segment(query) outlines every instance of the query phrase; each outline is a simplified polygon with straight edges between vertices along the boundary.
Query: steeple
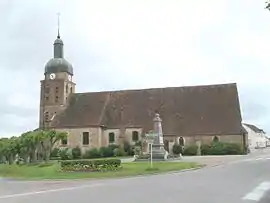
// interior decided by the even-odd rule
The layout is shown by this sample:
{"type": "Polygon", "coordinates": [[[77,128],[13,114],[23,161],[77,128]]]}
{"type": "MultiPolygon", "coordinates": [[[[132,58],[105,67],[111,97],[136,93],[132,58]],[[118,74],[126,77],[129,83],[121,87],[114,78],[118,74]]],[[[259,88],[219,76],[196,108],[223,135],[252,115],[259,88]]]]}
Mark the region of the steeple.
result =
{"type": "Polygon", "coordinates": [[[63,48],[64,44],[61,38],[60,37],[60,21],[59,16],[60,14],[58,12],[58,18],[57,37],[54,42],[53,47],[53,58],[52,58],[47,62],[45,66],[45,70],[44,74],[56,73],[65,72],[72,76],[73,74],[73,68],[71,64],[64,58],[64,52],[63,48]]]}
{"type": "Polygon", "coordinates": [[[58,31],[57,38],[54,42],[54,58],[62,58],[64,57],[63,42],[60,37],[60,13],[56,14],[58,15],[58,31]]]}
{"type": "Polygon", "coordinates": [[[58,17],[58,32],[57,39],[60,39],[60,13],[57,13],[58,17]]]}

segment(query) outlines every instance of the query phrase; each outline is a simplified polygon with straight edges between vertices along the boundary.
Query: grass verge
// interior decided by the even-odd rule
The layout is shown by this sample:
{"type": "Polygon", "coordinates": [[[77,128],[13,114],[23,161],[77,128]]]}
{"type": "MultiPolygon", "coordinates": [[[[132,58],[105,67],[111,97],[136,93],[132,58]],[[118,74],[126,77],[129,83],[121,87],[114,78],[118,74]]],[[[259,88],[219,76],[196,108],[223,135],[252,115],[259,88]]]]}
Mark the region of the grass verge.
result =
{"type": "Polygon", "coordinates": [[[148,174],[160,173],[172,171],[178,171],[200,167],[198,164],[189,162],[154,162],[153,167],[154,168],[150,168],[150,164],[146,162],[134,162],[130,163],[122,163],[123,168],[119,171],[109,172],[88,172],[90,173],[84,172],[60,172],[59,169],[60,168],[59,164],[53,163],[49,164],[33,165],[8,165],[0,164],[0,177],[4,177],[24,179],[73,179],[96,178],[108,178],[121,177],[141,175],[148,174]]]}

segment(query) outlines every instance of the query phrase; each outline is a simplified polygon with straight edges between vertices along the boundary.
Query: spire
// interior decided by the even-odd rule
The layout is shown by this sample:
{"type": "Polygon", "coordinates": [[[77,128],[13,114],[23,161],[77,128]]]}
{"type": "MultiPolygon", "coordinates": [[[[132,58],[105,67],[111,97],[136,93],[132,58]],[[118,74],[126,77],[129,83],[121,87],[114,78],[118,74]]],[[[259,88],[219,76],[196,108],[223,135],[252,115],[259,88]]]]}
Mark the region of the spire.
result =
{"type": "Polygon", "coordinates": [[[63,51],[64,53],[63,46],[63,42],[60,38],[60,13],[57,13],[58,17],[58,31],[57,38],[54,42],[54,58],[61,58],[65,57],[62,55],[64,55],[63,51]]]}
{"type": "Polygon", "coordinates": [[[60,39],[60,13],[57,13],[58,17],[58,33],[57,38],[60,39]]]}

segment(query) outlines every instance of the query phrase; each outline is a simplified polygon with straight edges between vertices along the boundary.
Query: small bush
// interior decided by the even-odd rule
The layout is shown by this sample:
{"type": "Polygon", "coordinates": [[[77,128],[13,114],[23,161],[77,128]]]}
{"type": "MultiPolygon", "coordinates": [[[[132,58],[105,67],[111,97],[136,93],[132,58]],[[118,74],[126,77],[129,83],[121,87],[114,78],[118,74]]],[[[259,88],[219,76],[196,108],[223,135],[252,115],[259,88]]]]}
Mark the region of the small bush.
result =
{"type": "Polygon", "coordinates": [[[185,148],[183,152],[183,155],[189,156],[193,156],[197,155],[197,151],[198,147],[195,145],[191,145],[186,147],[185,148]]]}
{"type": "Polygon", "coordinates": [[[211,143],[213,144],[207,145],[202,145],[201,150],[202,155],[239,155],[244,153],[244,151],[240,144],[234,143],[230,143],[216,142],[211,143]]]}
{"type": "Polygon", "coordinates": [[[81,151],[80,147],[76,147],[72,149],[72,155],[73,159],[80,159],[82,154],[81,151]]]}
{"type": "Polygon", "coordinates": [[[99,150],[95,148],[92,149],[88,150],[87,150],[84,155],[83,157],[86,159],[91,159],[98,158],[102,157],[102,156],[99,150]]]}
{"type": "Polygon", "coordinates": [[[72,154],[72,150],[71,150],[68,148],[63,148],[61,149],[60,150],[59,155],[62,161],[63,160],[69,160],[73,159],[72,154]]]}
{"type": "Polygon", "coordinates": [[[134,153],[134,149],[128,142],[124,142],[124,148],[123,146],[124,150],[128,156],[132,156],[136,153],[134,153]]]}
{"type": "Polygon", "coordinates": [[[61,166],[61,170],[67,172],[88,172],[107,171],[112,171],[119,170],[121,167],[121,160],[119,159],[105,159],[101,160],[73,160],[61,161],[60,166],[61,166]]]}
{"type": "Polygon", "coordinates": [[[112,144],[107,147],[110,148],[113,150],[120,148],[120,146],[115,144],[112,144]]]}
{"type": "Polygon", "coordinates": [[[126,153],[123,148],[118,148],[114,149],[114,156],[118,157],[122,156],[126,156],[126,153]]]}
{"type": "Polygon", "coordinates": [[[110,147],[101,147],[100,150],[99,150],[102,157],[113,157],[114,155],[114,149],[116,149],[112,146],[113,147],[108,146],[110,147]]]}
{"type": "Polygon", "coordinates": [[[178,144],[174,144],[173,147],[173,149],[172,150],[174,155],[180,155],[178,154],[183,153],[183,147],[182,146],[178,144]]]}
{"type": "Polygon", "coordinates": [[[60,149],[58,148],[54,148],[51,153],[50,156],[52,158],[59,157],[59,155],[60,149]]]}

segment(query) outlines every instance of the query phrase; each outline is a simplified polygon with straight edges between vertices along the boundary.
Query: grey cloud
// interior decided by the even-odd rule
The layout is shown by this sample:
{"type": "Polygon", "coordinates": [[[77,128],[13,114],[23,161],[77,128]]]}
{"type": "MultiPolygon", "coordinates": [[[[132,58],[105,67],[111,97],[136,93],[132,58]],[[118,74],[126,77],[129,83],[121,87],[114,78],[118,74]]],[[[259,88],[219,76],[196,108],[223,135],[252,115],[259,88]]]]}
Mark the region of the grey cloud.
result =
{"type": "MultiPolygon", "coordinates": [[[[22,73],[20,78],[15,78],[16,82],[26,84],[24,89],[15,89],[14,84],[3,75],[0,84],[5,86],[5,91],[0,90],[0,127],[3,132],[16,131],[20,132],[29,128],[33,128],[37,127],[39,102],[39,89],[40,85],[39,81],[43,78],[44,66],[47,61],[52,57],[52,48],[53,41],[56,37],[56,12],[58,1],[53,0],[41,1],[31,0],[22,2],[21,0],[0,0],[0,22],[3,30],[0,33],[0,70],[11,73],[16,71],[22,73]],[[25,94],[29,94],[29,105],[19,106],[12,106],[6,98],[11,94],[15,94],[14,91],[21,91],[25,94]],[[26,126],[22,126],[14,121],[7,120],[11,114],[26,120],[26,126]]],[[[77,20],[73,19],[75,14],[72,10],[72,5],[66,2],[72,2],[74,1],[62,1],[61,10],[62,15],[61,20],[61,35],[65,44],[65,56],[74,66],[75,77],[77,84],[77,91],[82,92],[86,91],[109,90],[124,88],[131,84],[129,77],[117,69],[117,64],[112,64],[109,51],[107,46],[88,40],[87,43],[73,33],[79,33],[79,30],[73,31],[77,20]],[[97,52],[96,46],[105,51],[97,52]]],[[[243,118],[247,120],[263,120],[265,114],[270,113],[269,108],[264,105],[265,101],[262,95],[269,94],[264,91],[258,94],[258,89],[253,89],[249,87],[240,86],[239,88],[243,118]]],[[[204,54],[213,57],[217,57],[214,53],[222,53],[218,43],[211,45],[208,43],[212,41],[218,42],[226,37],[226,34],[218,36],[217,31],[209,30],[197,40],[197,46],[202,45],[204,54]],[[200,45],[199,42],[206,42],[200,45]]],[[[227,65],[231,70],[237,66],[244,72],[248,68],[246,64],[240,67],[241,64],[236,62],[227,65]]],[[[220,28],[215,28],[223,31],[225,28],[221,26],[220,28]]],[[[128,62],[125,69],[129,70],[128,62]]],[[[268,127],[265,123],[263,127],[268,127]]],[[[149,63],[149,66],[153,65],[149,63]]]]}

